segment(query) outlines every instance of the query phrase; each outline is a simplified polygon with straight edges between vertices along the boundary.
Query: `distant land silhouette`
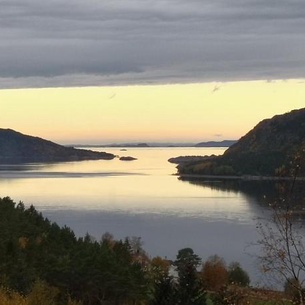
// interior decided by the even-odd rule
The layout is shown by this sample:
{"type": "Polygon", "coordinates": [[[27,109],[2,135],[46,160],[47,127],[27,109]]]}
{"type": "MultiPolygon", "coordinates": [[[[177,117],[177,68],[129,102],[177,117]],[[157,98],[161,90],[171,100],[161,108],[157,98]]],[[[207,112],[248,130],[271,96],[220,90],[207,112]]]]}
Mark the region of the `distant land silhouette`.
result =
{"type": "MultiPolygon", "coordinates": [[[[295,170],[299,176],[305,177],[305,168],[304,164],[305,154],[305,108],[298,110],[294,110],[288,113],[281,115],[277,115],[270,119],[266,119],[261,122],[238,141],[226,150],[222,156],[213,156],[199,160],[197,155],[193,160],[188,156],[188,162],[183,162],[178,165],[178,174],[183,175],[241,176],[242,175],[288,177],[294,175],[295,170]]],[[[183,161],[182,157],[171,159],[172,162],[179,159],[183,161]]]]}
{"type": "Polygon", "coordinates": [[[123,143],[101,144],[93,145],[75,144],[72,146],[76,147],[104,147],[123,148],[152,147],[228,147],[236,143],[238,141],[236,140],[224,140],[222,141],[211,141],[196,143],[154,143],[156,142],[150,143],[123,143]]]}
{"type": "Polygon", "coordinates": [[[202,142],[195,145],[195,147],[229,147],[236,143],[238,141],[236,140],[224,140],[222,141],[214,141],[202,142]]]}
{"type": "Polygon", "coordinates": [[[44,139],[23,134],[11,129],[0,129],[0,164],[32,163],[47,162],[60,162],[69,161],[92,160],[105,159],[110,160],[116,157],[115,155],[103,152],[96,152],[88,150],[78,149],[71,147],[66,147],[44,139]]]}

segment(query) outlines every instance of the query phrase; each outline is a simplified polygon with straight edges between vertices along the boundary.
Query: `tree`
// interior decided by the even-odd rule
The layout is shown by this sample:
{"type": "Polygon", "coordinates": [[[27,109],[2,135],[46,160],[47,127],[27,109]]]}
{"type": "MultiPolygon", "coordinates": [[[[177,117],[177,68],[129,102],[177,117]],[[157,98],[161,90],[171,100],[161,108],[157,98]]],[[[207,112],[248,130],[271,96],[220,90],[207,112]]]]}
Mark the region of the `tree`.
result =
{"type": "Polygon", "coordinates": [[[171,266],[171,262],[167,260],[157,256],[152,259],[150,265],[150,275],[152,283],[152,298],[149,304],[152,305],[175,305],[175,292],[176,294],[175,286],[173,281],[173,277],[169,273],[169,271],[171,266]]]}
{"type": "Polygon", "coordinates": [[[28,296],[28,304],[31,305],[57,305],[61,303],[62,304],[67,304],[67,299],[64,303],[60,301],[61,294],[59,289],[54,287],[49,286],[46,282],[39,280],[37,280],[34,284],[32,288],[32,290],[28,296]]]}
{"type": "Polygon", "coordinates": [[[102,304],[138,304],[147,300],[148,286],[147,271],[144,264],[134,257],[134,253],[144,255],[139,247],[132,249],[128,242],[114,241],[108,233],[101,242],[94,241],[88,233],[84,238],[76,238],[72,230],[66,227],[60,228],[56,223],[51,223],[32,207],[25,209],[22,203],[17,205],[7,197],[0,200],[0,285],[24,295],[28,295],[28,299],[31,304],[68,304],[69,296],[85,305],[102,304]]]}
{"type": "MultiPolygon", "coordinates": [[[[270,203],[271,212],[271,218],[264,222],[258,223],[257,227],[260,237],[258,244],[261,248],[261,254],[259,257],[262,267],[263,272],[272,276],[272,280],[277,279],[287,282],[285,283],[298,294],[298,304],[304,304],[304,291],[303,287],[305,276],[305,246],[304,235],[302,232],[302,225],[298,218],[303,209],[304,199],[301,191],[297,190],[298,184],[297,177],[301,167],[301,155],[297,155],[292,162],[293,171],[289,173],[281,171],[281,175],[287,178],[289,175],[291,178],[289,182],[283,181],[278,184],[278,198],[272,203],[270,203]]],[[[304,188],[302,183],[301,188],[304,188]]]]}
{"type": "Polygon", "coordinates": [[[223,258],[220,257],[216,255],[214,255],[209,258],[203,265],[201,273],[202,278],[204,286],[209,290],[215,291],[219,291],[222,287],[228,283],[228,273],[225,262],[224,262],[223,258]]]}
{"type": "Polygon", "coordinates": [[[230,284],[234,283],[240,286],[248,286],[250,283],[250,279],[248,273],[243,269],[242,268],[238,262],[234,262],[230,264],[228,270],[228,279],[230,284]]]}
{"type": "Polygon", "coordinates": [[[177,304],[190,305],[204,304],[205,299],[203,290],[200,284],[200,280],[198,275],[197,268],[200,264],[201,260],[198,255],[194,254],[193,250],[190,248],[186,248],[179,250],[175,264],[178,274],[178,287],[177,304]]]}
{"type": "Polygon", "coordinates": [[[299,290],[302,289],[302,288],[299,282],[293,278],[292,278],[288,280],[287,280],[284,286],[284,291],[287,296],[296,302],[298,302],[299,298],[299,290]]]}

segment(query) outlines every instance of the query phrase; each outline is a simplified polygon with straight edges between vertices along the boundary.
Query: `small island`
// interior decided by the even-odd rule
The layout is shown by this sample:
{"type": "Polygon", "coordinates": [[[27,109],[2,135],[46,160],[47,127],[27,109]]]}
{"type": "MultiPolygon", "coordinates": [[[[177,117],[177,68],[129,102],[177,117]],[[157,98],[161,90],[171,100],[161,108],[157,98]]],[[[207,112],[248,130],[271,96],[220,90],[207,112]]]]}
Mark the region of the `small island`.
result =
{"type": "Polygon", "coordinates": [[[119,158],[119,160],[124,161],[133,161],[138,159],[130,156],[123,156],[119,158]]]}
{"type": "Polygon", "coordinates": [[[211,155],[213,156],[181,156],[175,157],[168,159],[168,162],[176,164],[181,164],[193,162],[204,161],[213,157],[215,157],[215,155],[211,155]]]}

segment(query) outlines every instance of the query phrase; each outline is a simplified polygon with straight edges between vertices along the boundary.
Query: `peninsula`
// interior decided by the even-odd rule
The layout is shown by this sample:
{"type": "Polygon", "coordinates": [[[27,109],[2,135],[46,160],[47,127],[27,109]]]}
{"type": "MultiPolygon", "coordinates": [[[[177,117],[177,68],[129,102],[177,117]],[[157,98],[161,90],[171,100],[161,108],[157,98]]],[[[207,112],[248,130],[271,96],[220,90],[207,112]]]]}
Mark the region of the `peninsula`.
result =
{"type": "Polygon", "coordinates": [[[195,157],[193,159],[189,157],[183,158],[181,157],[172,159],[171,161],[189,161],[187,162],[178,162],[178,174],[182,176],[187,176],[191,175],[196,176],[243,176],[247,175],[263,177],[288,177],[292,175],[297,171],[298,177],[305,177],[304,154],[305,150],[305,107],[282,115],[277,115],[270,119],[266,119],[261,122],[238,141],[227,149],[222,156],[213,156],[201,158],[195,157]]]}
{"type": "Polygon", "coordinates": [[[115,155],[109,153],[92,151],[90,150],[76,149],[72,147],[66,147],[44,139],[23,134],[11,129],[0,129],[0,164],[17,164],[24,163],[59,162],[90,160],[97,160],[101,159],[110,160],[115,158],[115,155]]]}

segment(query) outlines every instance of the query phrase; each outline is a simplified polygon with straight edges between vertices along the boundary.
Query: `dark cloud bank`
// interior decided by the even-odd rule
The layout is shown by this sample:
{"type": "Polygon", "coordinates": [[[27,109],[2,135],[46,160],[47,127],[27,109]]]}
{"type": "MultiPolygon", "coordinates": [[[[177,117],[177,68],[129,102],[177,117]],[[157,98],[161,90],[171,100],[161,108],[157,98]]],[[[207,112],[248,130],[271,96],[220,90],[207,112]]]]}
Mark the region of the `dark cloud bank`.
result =
{"type": "Polygon", "coordinates": [[[266,1],[254,0],[103,0],[51,0],[47,1],[29,0],[0,1],[0,88],[106,85],[172,83],[264,79],[305,78],[305,0],[270,0],[266,1]]]}

